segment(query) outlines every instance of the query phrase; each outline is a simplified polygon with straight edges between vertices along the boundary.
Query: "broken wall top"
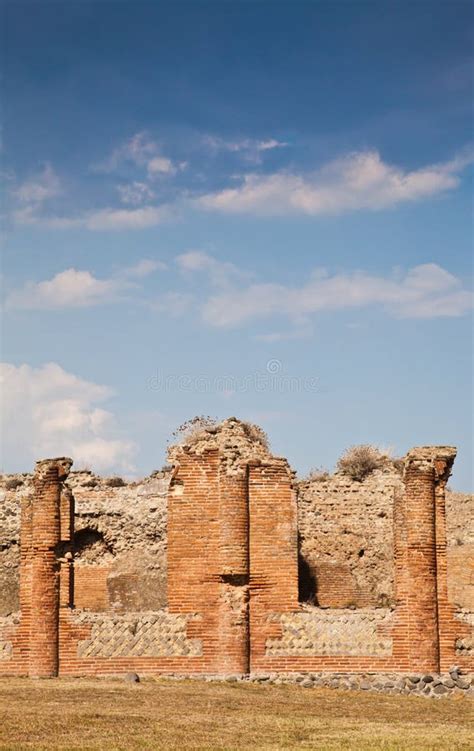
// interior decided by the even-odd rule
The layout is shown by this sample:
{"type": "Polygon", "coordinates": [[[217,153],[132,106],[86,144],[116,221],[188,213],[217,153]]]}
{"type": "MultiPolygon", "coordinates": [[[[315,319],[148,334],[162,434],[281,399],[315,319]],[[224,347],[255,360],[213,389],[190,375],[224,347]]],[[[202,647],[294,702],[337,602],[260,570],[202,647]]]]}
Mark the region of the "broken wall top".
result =
{"type": "Polygon", "coordinates": [[[261,429],[249,423],[241,421],[234,417],[231,417],[214,426],[207,427],[194,431],[181,442],[170,447],[168,451],[168,459],[173,466],[179,465],[183,455],[190,454],[201,456],[210,451],[219,451],[221,465],[229,475],[242,473],[247,465],[253,463],[283,463],[289,468],[286,459],[275,457],[270,452],[265,435],[261,429]]]}

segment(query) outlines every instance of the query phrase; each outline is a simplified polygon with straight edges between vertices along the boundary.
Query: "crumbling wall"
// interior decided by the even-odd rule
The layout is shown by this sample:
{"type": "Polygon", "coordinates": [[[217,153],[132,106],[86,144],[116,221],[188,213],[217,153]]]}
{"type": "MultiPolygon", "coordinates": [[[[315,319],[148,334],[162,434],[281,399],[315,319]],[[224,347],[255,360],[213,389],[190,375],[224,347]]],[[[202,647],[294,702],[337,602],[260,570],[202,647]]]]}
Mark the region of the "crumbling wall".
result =
{"type": "Polygon", "coordinates": [[[446,495],[447,560],[448,570],[448,594],[450,602],[459,610],[467,614],[472,613],[474,618],[474,494],[468,494],[448,491],[446,495]]]}
{"type": "MultiPolygon", "coordinates": [[[[158,472],[137,482],[125,482],[115,478],[100,478],[89,471],[70,472],[67,484],[75,497],[75,607],[96,611],[106,611],[109,607],[118,611],[147,611],[160,609],[166,605],[166,525],[167,505],[166,498],[170,473],[158,472]]],[[[33,494],[32,474],[19,475],[4,475],[0,477],[0,616],[18,612],[19,606],[20,520],[21,500],[33,494]]]]}
{"type": "MultiPolygon", "coordinates": [[[[345,608],[394,605],[393,526],[393,502],[395,490],[401,487],[401,477],[395,469],[376,470],[363,482],[352,481],[343,475],[330,475],[320,479],[300,481],[298,485],[298,525],[300,541],[300,589],[303,600],[315,602],[321,607],[345,608]]],[[[77,576],[75,581],[77,606],[100,611],[111,606],[118,610],[151,610],[166,605],[166,532],[168,472],[158,472],[140,481],[114,486],[110,479],[99,477],[91,473],[72,471],[68,480],[76,500],[77,576]]],[[[446,495],[448,578],[449,600],[462,612],[474,612],[474,495],[447,491],[446,495]]],[[[19,560],[20,502],[32,492],[32,474],[0,476],[0,616],[17,612],[19,608],[19,560]]],[[[235,441],[230,452],[237,452],[235,441]]]]}
{"type": "MultiPolygon", "coordinates": [[[[449,447],[422,447],[409,452],[403,478],[389,460],[360,483],[340,474],[296,482],[285,460],[271,455],[262,437],[232,417],[220,425],[203,428],[169,452],[173,469],[133,482],[98,477],[89,472],[71,472],[61,487],[61,536],[54,567],[61,569],[60,621],[61,669],[64,674],[91,674],[133,668],[139,658],[148,672],[168,669],[219,672],[245,672],[252,663],[259,670],[320,669],[336,664],[348,669],[409,669],[420,650],[415,642],[406,652],[406,630],[427,641],[426,619],[431,617],[432,642],[438,641],[443,666],[470,664],[474,651],[474,520],[473,495],[447,493],[447,524],[444,519],[444,489],[455,450],[449,447]],[[70,564],[67,510],[73,492],[75,499],[75,566],[70,564]],[[297,484],[301,598],[298,605],[295,573],[297,546],[295,488],[297,484]]],[[[41,498],[29,475],[0,477],[0,659],[7,672],[18,674],[17,656],[31,637],[24,607],[19,621],[18,565],[20,549],[28,545],[29,515],[41,498]],[[23,505],[23,543],[19,545],[20,501],[23,505]]],[[[437,665],[436,649],[429,646],[419,664],[437,665]]],[[[61,459],[38,464],[51,467],[61,459]]]]}
{"type": "Polygon", "coordinates": [[[98,611],[110,608],[119,611],[148,611],[161,609],[166,603],[166,528],[167,506],[166,498],[170,474],[158,472],[138,482],[122,483],[118,480],[100,478],[89,472],[72,472],[68,483],[75,497],[75,607],[98,611]]]}
{"type": "Polygon", "coordinates": [[[298,486],[298,527],[300,542],[300,590],[302,599],[314,602],[322,608],[359,608],[383,606],[393,606],[395,602],[394,584],[393,513],[395,491],[403,488],[402,475],[388,462],[385,468],[376,470],[361,482],[352,480],[343,474],[325,475],[300,482],[298,486]]]}
{"type": "Polygon", "coordinates": [[[19,576],[20,554],[20,522],[21,500],[32,494],[32,474],[22,475],[0,475],[0,617],[9,615],[19,611],[19,576]]]}

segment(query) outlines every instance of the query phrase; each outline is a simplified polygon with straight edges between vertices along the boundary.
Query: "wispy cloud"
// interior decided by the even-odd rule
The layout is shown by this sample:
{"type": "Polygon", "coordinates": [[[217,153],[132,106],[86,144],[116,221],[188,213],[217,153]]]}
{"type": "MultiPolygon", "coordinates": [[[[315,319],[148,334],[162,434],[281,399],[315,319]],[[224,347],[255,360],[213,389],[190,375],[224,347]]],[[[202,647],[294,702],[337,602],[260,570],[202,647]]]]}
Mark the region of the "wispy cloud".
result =
{"type": "Polygon", "coordinates": [[[463,288],[459,280],[436,264],[425,264],[413,268],[400,281],[358,273],[350,275],[316,276],[298,289],[270,283],[253,285],[244,289],[209,297],[203,309],[203,319],[214,326],[228,326],[237,325],[256,318],[263,318],[273,315],[283,315],[291,319],[297,316],[307,316],[324,310],[339,310],[379,305],[396,317],[431,318],[462,315],[471,308],[473,301],[472,294],[463,288]]]}
{"type": "Polygon", "coordinates": [[[195,201],[201,209],[233,214],[252,214],[266,216],[293,214],[317,215],[322,214],[334,214],[356,210],[381,210],[401,203],[417,201],[456,188],[460,181],[459,173],[474,160],[474,154],[470,152],[449,162],[408,171],[384,162],[377,151],[369,151],[350,155],[329,163],[319,170],[305,175],[287,172],[280,172],[267,175],[253,173],[245,176],[241,185],[202,196],[195,201]]]}
{"type": "Polygon", "coordinates": [[[181,271],[185,273],[194,272],[206,272],[211,282],[217,286],[226,286],[233,279],[249,278],[249,274],[241,270],[234,264],[230,262],[223,262],[208,254],[202,251],[196,250],[192,250],[182,254],[178,255],[176,259],[177,264],[181,271]]]}
{"type": "Polygon", "coordinates": [[[403,275],[377,276],[362,272],[330,275],[323,270],[314,270],[307,282],[298,287],[268,282],[249,284],[239,284],[237,274],[233,274],[233,284],[229,286],[229,276],[224,276],[224,283],[216,276],[209,258],[201,259],[193,256],[185,263],[189,272],[206,270],[213,285],[221,283],[222,288],[207,295],[202,305],[201,312],[203,320],[212,326],[224,328],[244,325],[256,320],[283,317],[296,326],[293,332],[277,332],[260,335],[260,339],[268,341],[302,336],[311,331],[310,324],[311,317],[319,312],[341,310],[377,306],[390,315],[400,318],[429,318],[461,316],[473,307],[473,293],[464,288],[461,280],[436,264],[425,264],[413,267],[403,275]]]}
{"type": "Polygon", "coordinates": [[[113,391],[106,386],[95,384],[66,371],[56,363],[49,363],[37,368],[25,364],[18,366],[8,363],[0,363],[0,379],[3,394],[2,417],[8,441],[5,445],[3,458],[4,464],[14,466],[20,456],[31,465],[38,458],[61,455],[72,455],[77,467],[88,465],[99,471],[109,470],[133,472],[133,458],[136,452],[135,444],[122,436],[113,413],[98,406],[113,395],[113,391]]]}
{"type": "MultiPolygon", "coordinates": [[[[115,186],[121,203],[70,214],[51,210],[48,201],[62,193],[60,180],[50,165],[11,192],[17,201],[12,217],[16,223],[55,229],[84,228],[90,231],[120,231],[139,230],[157,226],[179,216],[188,210],[259,216],[263,217],[293,215],[319,216],[340,214],[355,211],[375,211],[389,209],[401,204],[424,200],[455,190],[460,184],[462,171],[474,161],[474,150],[467,150],[446,162],[409,170],[384,162],[377,150],[356,153],[331,161],[314,172],[281,171],[268,174],[254,171],[236,179],[235,174],[229,174],[224,184],[229,186],[214,192],[206,192],[191,173],[189,185],[169,183],[166,190],[162,184],[159,191],[154,179],[161,174],[171,174],[182,168],[183,162],[176,163],[156,153],[157,145],[142,134],[137,134],[119,152],[121,159],[124,155],[144,168],[144,176],[115,186]],[[156,201],[158,191],[161,203],[156,201]]],[[[272,139],[260,142],[247,139],[241,142],[225,142],[227,150],[253,148],[260,152],[285,145],[272,139]]],[[[114,156],[111,162],[115,164],[119,156],[114,156]]]]}
{"type": "Polygon", "coordinates": [[[108,158],[94,167],[94,171],[113,173],[123,164],[129,163],[144,170],[150,178],[160,175],[173,175],[186,167],[186,162],[176,162],[162,154],[162,147],[144,131],[137,133],[114,150],[108,158]]]}
{"type": "Polygon", "coordinates": [[[114,276],[106,279],[98,279],[89,271],[70,268],[56,274],[50,279],[38,282],[29,281],[22,288],[11,292],[6,298],[5,305],[6,309],[39,310],[52,310],[72,308],[84,308],[116,302],[123,298],[124,293],[128,292],[138,285],[136,280],[141,279],[157,270],[166,268],[165,264],[149,259],[143,259],[134,266],[119,270],[114,276]]]}
{"type": "Polygon", "coordinates": [[[14,220],[19,224],[32,224],[36,222],[43,209],[43,205],[51,199],[60,195],[62,191],[60,178],[50,164],[46,163],[42,170],[28,178],[11,191],[12,195],[16,200],[17,206],[13,213],[14,220]]]}
{"type": "Polygon", "coordinates": [[[42,170],[29,178],[19,185],[13,192],[17,199],[23,204],[32,205],[41,203],[61,193],[61,184],[58,176],[50,164],[46,163],[42,170]]]}
{"type": "Polygon", "coordinates": [[[230,140],[214,135],[208,135],[203,138],[204,145],[213,153],[224,152],[235,153],[239,154],[247,161],[261,163],[263,153],[288,146],[288,143],[272,138],[257,140],[259,139],[245,138],[230,140]]]}
{"type": "Polygon", "coordinates": [[[141,229],[155,226],[170,218],[172,212],[169,206],[161,205],[163,206],[148,206],[132,209],[125,209],[105,208],[85,215],[78,220],[78,224],[85,227],[90,230],[97,231],[132,229],[141,229]]]}
{"type": "Polygon", "coordinates": [[[136,208],[117,208],[109,207],[85,213],[78,216],[67,216],[41,215],[34,211],[16,213],[16,221],[20,224],[34,225],[46,228],[63,230],[74,228],[84,228],[91,231],[109,231],[138,230],[156,226],[170,219],[176,212],[172,206],[167,205],[159,206],[144,206],[136,208]]]}
{"type": "Polygon", "coordinates": [[[131,183],[117,185],[117,191],[122,203],[135,206],[152,201],[155,197],[155,193],[147,183],[139,181],[132,181],[131,183]]]}

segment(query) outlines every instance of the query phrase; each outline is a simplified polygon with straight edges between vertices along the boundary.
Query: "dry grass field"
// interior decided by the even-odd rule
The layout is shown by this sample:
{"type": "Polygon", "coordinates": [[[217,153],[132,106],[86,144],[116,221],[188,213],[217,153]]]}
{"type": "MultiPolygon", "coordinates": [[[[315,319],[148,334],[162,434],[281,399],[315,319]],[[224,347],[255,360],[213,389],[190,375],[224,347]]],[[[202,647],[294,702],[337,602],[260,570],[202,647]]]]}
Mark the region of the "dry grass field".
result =
{"type": "Polygon", "coordinates": [[[0,684],[0,749],[12,751],[31,749],[77,751],[103,749],[110,751],[145,749],[175,751],[302,749],[412,751],[443,749],[451,751],[472,749],[474,745],[473,730],[474,715],[472,702],[465,698],[433,700],[407,696],[392,696],[324,689],[306,689],[296,686],[265,686],[254,684],[159,680],[150,680],[137,684],[128,684],[118,680],[66,680],[32,681],[25,679],[1,679],[0,684]]]}

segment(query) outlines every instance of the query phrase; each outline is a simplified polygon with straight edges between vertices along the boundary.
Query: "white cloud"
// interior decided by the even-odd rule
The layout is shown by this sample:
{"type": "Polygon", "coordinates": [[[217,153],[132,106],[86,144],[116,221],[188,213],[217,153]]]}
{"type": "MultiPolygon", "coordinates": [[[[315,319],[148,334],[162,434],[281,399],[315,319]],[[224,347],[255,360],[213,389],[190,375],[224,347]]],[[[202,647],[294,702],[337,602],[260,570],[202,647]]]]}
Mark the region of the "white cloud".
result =
{"type": "Polygon", "coordinates": [[[130,209],[109,207],[86,213],[80,216],[66,216],[62,217],[56,216],[40,216],[34,211],[17,211],[14,215],[15,221],[19,224],[32,224],[48,228],[61,230],[75,228],[83,228],[93,231],[111,231],[138,230],[156,226],[168,220],[173,214],[173,209],[169,204],[159,206],[146,206],[130,209]]]}
{"type": "Polygon", "coordinates": [[[268,175],[247,174],[240,186],[205,195],[195,200],[196,204],[203,209],[237,214],[247,213],[265,216],[283,215],[296,213],[309,215],[332,214],[361,209],[379,210],[405,202],[420,200],[455,188],[460,184],[459,172],[473,161],[473,154],[467,154],[444,164],[430,166],[410,171],[384,163],[377,151],[367,151],[350,155],[329,163],[318,171],[304,176],[287,172],[281,172],[268,175]]]}
{"type": "Polygon", "coordinates": [[[158,270],[165,270],[167,267],[164,262],[151,259],[142,259],[135,265],[127,268],[122,271],[122,276],[140,278],[147,276],[158,270]]]}
{"type": "Polygon", "coordinates": [[[181,316],[188,311],[193,303],[194,299],[192,295],[175,291],[171,291],[159,298],[151,301],[149,306],[152,311],[159,312],[163,312],[174,317],[178,317],[181,316]]]}
{"type": "Polygon", "coordinates": [[[41,203],[60,194],[61,190],[61,186],[59,178],[51,166],[48,162],[44,167],[41,172],[25,181],[13,192],[16,197],[21,203],[31,205],[36,205],[41,203]]]}
{"type": "Polygon", "coordinates": [[[213,152],[225,151],[233,153],[241,153],[245,159],[259,163],[261,160],[261,153],[267,151],[288,146],[288,143],[272,138],[264,140],[260,140],[248,138],[232,140],[227,140],[217,136],[204,136],[203,143],[213,152]]]}
{"type": "Polygon", "coordinates": [[[117,299],[118,293],[123,291],[125,283],[114,279],[101,280],[96,278],[88,271],[81,271],[71,268],[54,275],[52,279],[39,282],[28,282],[22,289],[11,292],[6,301],[6,306],[10,308],[23,309],[49,309],[87,307],[111,301],[117,299]]]}
{"type": "Polygon", "coordinates": [[[151,157],[157,152],[158,148],[157,144],[151,140],[145,132],[138,132],[114,150],[108,159],[96,166],[97,171],[112,172],[123,162],[131,162],[139,166],[145,166],[151,157]]]}
{"type": "Polygon", "coordinates": [[[160,145],[154,141],[144,132],[138,132],[112,152],[111,156],[103,162],[95,167],[95,171],[108,172],[113,172],[122,164],[128,162],[146,171],[149,177],[153,178],[159,175],[167,175],[171,176],[175,174],[186,167],[186,162],[177,163],[162,154],[160,145]]]}
{"type": "Polygon", "coordinates": [[[109,230],[116,231],[126,229],[142,229],[158,225],[170,217],[170,209],[166,206],[144,206],[144,207],[133,209],[121,209],[107,208],[93,212],[84,216],[80,221],[80,224],[90,230],[101,231],[105,231],[109,230]]]}
{"type": "Polygon", "coordinates": [[[180,270],[186,273],[191,272],[207,272],[212,282],[217,286],[224,286],[233,278],[244,278],[250,275],[244,272],[232,263],[220,261],[205,252],[197,250],[193,250],[177,256],[176,261],[180,270]]]}
{"type": "Polygon", "coordinates": [[[136,206],[151,200],[155,197],[155,193],[146,183],[138,181],[134,181],[124,185],[118,185],[117,188],[122,203],[136,206]]]}
{"type": "Polygon", "coordinates": [[[6,308],[13,309],[46,310],[89,307],[118,301],[123,298],[124,293],[136,287],[136,283],[129,280],[143,278],[157,270],[167,268],[162,262],[149,259],[143,259],[134,266],[120,270],[117,274],[107,279],[97,279],[88,271],[78,270],[71,268],[58,273],[51,279],[38,282],[27,282],[22,289],[12,291],[6,298],[6,308]]]}
{"type": "Polygon", "coordinates": [[[2,448],[2,465],[5,470],[29,470],[36,459],[66,455],[70,455],[75,461],[76,467],[87,465],[97,471],[133,471],[133,457],[136,451],[135,445],[121,436],[113,414],[97,405],[110,398],[113,393],[108,387],[96,384],[80,378],[66,371],[56,363],[49,363],[37,368],[25,364],[18,366],[3,362],[0,366],[0,378],[3,396],[2,409],[3,435],[8,437],[2,448]]]}
{"type": "MultiPolygon", "coordinates": [[[[207,298],[202,309],[203,319],[211,325],[223,327],[242,325],[254,319],[283,315],[297,325],[299,332],[304,331],[312,314],[322,311],[379,306],[394,316],[402,318],[429,318],[461,316],[473,307],[473,297],[471,292],[463,288],[460,280],[436,264],[425,264],[414,267],[401,278],[388,278],[360,272],[330,276],[322,271],[315,272],[306,283],[297,288],[281,284],[267,283],[254,284],[241,288],[227,288],[207,298]]],[[[270,335],[270,340],[280,338],[280,334],[270,335]]]]}
{"type": "Polygon", "coordinates": [[[157,174],[168,174],[173,175],[177,173],[177,168],[170,159],[162,156],[158,156],[152,158],[147,165],[147,170],[149,175],[153,176],[157,174]]]}

